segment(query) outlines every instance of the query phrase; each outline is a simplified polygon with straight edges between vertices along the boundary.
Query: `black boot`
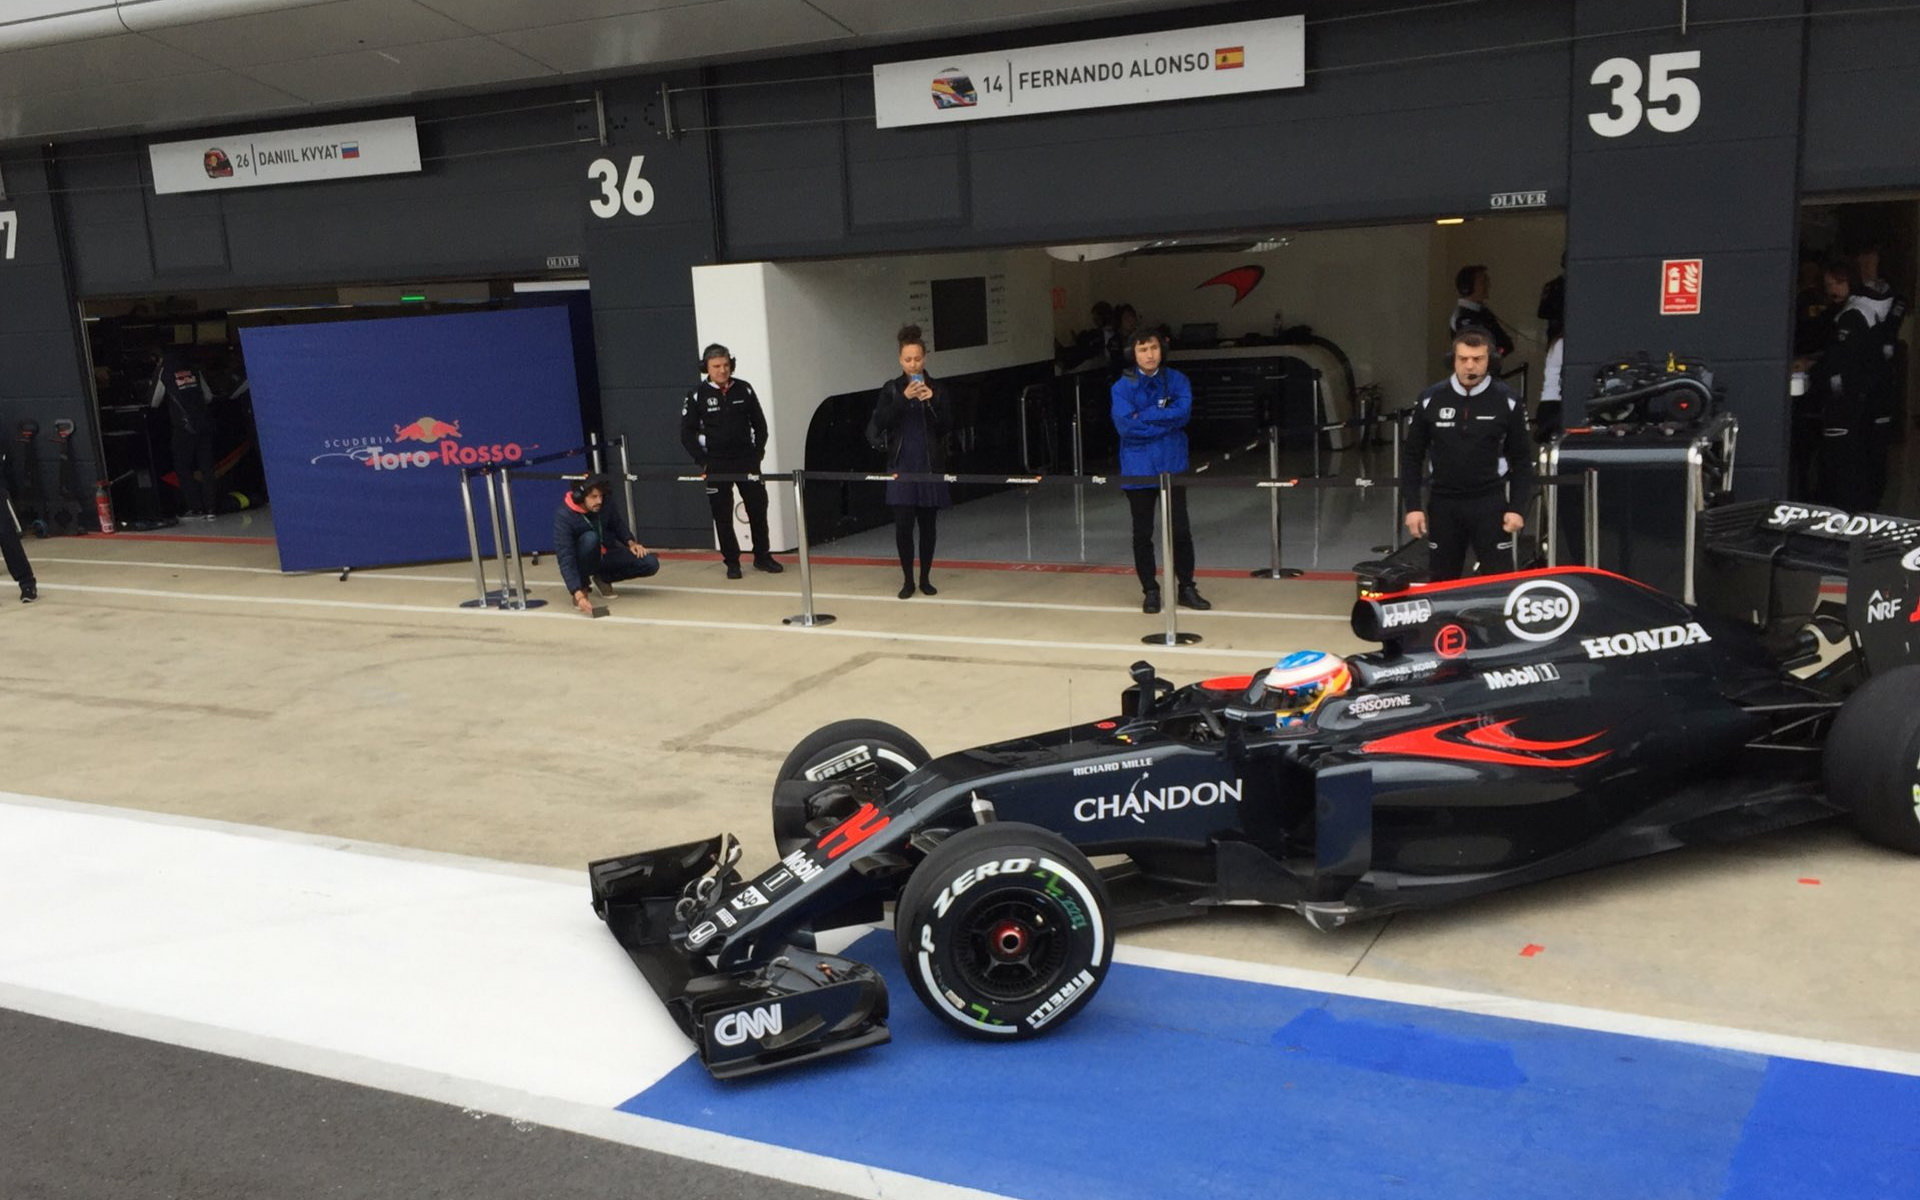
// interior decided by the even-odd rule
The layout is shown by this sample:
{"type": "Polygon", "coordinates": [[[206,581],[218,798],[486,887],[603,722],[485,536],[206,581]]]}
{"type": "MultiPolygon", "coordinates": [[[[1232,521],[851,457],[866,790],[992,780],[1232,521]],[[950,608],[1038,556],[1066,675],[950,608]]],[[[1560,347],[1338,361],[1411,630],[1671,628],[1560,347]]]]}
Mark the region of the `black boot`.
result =
{"type": "Polygon", "coordinates": [[[1183,606],[1202,611],[1209,610],[1213,607],[1211,603],[1201,596],[1195,584],[1188,582],[1180,586],[1178,594],[1178,603],[1183,606]]]}
{"type": "Polygon", "coordinates": [[[30,603],[36,601],[38,597],[37,586],[37,581],[29,580],[19,584],[22,603],[30,603]]]}
{"type": "Polygon", "coordinates": [[[1160,590],[1156,587],[1145,590],[1142,606],[1143,614],[1159,614],[1162,609],[1162,596],[1160,590]]]}
{"type": "Polygon", "coordinates": [[[759,553],[754,556],[753,565],[756,570],[763,572],[775,574],[782,573],[784,569],[782,564],[769,553],[759,553]]]}
{"type": "Polygon", "coordinates": [[[932,583],[928,575],[922,574],[918,585],[919,591],[928,596],[933,596],[938,594],[938,590],[932,583]]]}
{"type": "Polygon", "coordinates": [[[905,581],[897,594],[900,599],[907,599],[912,597],[915,592],[915,585],[910,578],[905,581]]]}

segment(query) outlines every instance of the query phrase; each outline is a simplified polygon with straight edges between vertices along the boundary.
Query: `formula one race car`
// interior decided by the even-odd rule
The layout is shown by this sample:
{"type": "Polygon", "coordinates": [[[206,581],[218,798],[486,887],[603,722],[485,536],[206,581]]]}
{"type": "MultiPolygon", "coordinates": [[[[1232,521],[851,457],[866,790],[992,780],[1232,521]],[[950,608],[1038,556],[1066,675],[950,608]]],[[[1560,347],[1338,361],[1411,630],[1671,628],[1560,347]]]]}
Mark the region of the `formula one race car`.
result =
{"type": "Polygon", "coordinates": [[[1176,687],[1139,662],[1112,718],[932,758],[909,734],[874,720],[830,724],[795,746],[774,784],[773,823],[781,861],[750,880],[735,871],[740,849],[731,836],[595,862],[590,869],[594,906],[720,1078],[887,1041],[887,989],[873,968],[815,948],[814,931],[881,920],[889,904],[903,967],[919,1000],[958,1032],[1011,1042],[1053,1030],[1088,1004],[1109,968],[1115,928],[1236,903],[1292,907],[1319,929],[1394,910],[1435,905],[1678,847],[1745,836],[1846,812],[1875,842],[1920,854],[1920,523],[1766,502],[1702,513],[1701,603],[1695,607],[1603,570],[1563,568],[1469,579],[1362,598],[1351,613],[1354,634],[1380,648],[1349,657],[1294,655],[1269,672],[1176,687]],[[1845,605],[1820,599],[1823,579],[1846,579],[1845,605]],[[1098,870],[1088,856],[1119,856],[1098,870]]]}

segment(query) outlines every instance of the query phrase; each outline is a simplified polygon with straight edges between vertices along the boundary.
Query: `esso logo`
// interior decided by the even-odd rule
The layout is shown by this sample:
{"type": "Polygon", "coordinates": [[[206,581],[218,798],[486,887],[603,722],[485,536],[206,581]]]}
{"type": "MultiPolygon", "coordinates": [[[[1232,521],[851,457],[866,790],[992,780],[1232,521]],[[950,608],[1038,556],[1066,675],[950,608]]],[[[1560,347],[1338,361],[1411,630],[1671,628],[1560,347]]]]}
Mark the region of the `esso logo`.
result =
{"type": "Polygon", "coordinates": [[[1565,584],[1552,580],[1534,580],[1521,585],[1509,594],[1503,609],[1506,627],[1515,637],[1532,642],[1552,641],[1567,632],[1579,618],[1580,602],[1575,592],[1565,584]]]}

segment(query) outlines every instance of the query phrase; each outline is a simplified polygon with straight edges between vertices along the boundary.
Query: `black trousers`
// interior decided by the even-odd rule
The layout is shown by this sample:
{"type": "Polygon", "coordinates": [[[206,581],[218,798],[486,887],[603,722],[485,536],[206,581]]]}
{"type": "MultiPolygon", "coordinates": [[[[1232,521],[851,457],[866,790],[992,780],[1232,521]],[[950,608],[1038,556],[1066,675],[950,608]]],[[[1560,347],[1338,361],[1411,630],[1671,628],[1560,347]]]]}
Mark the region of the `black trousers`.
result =
{"type": "MultiPolygon", "coordinates": [[[[734,483],[714,481],[707,484],[706,492],[719,546],[725,562],[736,566],[741,555],[733,518],[733,491],[737,488],[740,499],[746,509],[752,543],[752,552],[756,558],[771,554],[767,526],[768,494],[764,483],[745,481],[734,483]]],[[[758,464],[731,464],[711,463],[706,470],[715,474],[746,474],[758,472],[758,464]]]]}
{"type": "Polygon", "coordinates": [[[659,558],[652,552],[638,558],[623,544],[609,544],[603,547],[597,534],[589,528],[580,533],[574,544],[575,556],[581,573],[583,586],[589,585],[592,578],[597,577],[607,584],[652,576],[659,570],[659,558]]]}
{"type": "MultiPolygon", "coordinates": [[[[1137,575],[1144,590],[1153,590],[1159,587],[1153,541],[1158,494],[1158,488],[1125,489],[1130,510],[1133,550],[1137,575]]],[[[1176,578],[1180,586],[1188,586],[1194,583],[1195,559],[1185,487],[1173,487],[1172,495],[1173,558],[1176,578]]]]}
{"type": "Polygon", "coordinates": [[[23,585],[36,583],[35,577],[10,514],[5,508],[7,493],[4,485],[0,485],[0,555],[4,560],[7,570],[15,582],[23,585]]]}
{"type": "Polygon", "coordinates": [[[1887,444],[1892,425],[1862,421],[1845,425],[1830,426],[1823,429],[1818,448],[1818,470],[1813,495],[1816,501],[1852,512],[1871,511],[1878,508],[1886,477],[1887,444]]]}
{"type": "Polygon", "coordinates": [[[919,536],[919,570],[922,581],[929,577],[935,554],[938,507],[930,506],[892,505],[895,516],[896,548],[903,575],[910,584],[913,580],[913,565],[915,554],[915,528],[917,524],[919,536]]]}
{"type": "Polygon", "coordinates": [[[179,482],[182,510],[192,512],[212,512],[215,478],[213,444],[210,433],[186,430],[176,427],[172,435],[172,448],[174,467],[179,482]]]}
{"type": "Polygon", "coordinates": [[[1505,491],[1498,490],[1481,496],[1463,497],[1433,496],[1427,510],[1430,562],[1430,579],[1437,582],[1461,578],[1467,554],[1471,548],[1480,574],[1497,573],[1513,569],[1512,536],[1504,532],[1502,525],[1506,507],[1505,491]]]}

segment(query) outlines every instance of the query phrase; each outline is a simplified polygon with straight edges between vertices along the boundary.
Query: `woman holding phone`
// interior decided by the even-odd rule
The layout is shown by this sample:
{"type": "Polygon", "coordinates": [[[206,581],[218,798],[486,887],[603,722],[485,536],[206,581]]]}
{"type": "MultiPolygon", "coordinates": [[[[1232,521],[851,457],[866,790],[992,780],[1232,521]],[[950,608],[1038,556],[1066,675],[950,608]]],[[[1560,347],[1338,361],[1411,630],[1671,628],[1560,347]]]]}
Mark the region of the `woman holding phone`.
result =
{"type": "MultiPolygon", "coordinates": [[[[898,474],[939,474],[946,470],[945,439],[952,420],[945,389],[931,380],[926,370],[927,347],[919,325],[908,324],[897,333],[901,374],[880,386],[875,409],[865,432],[870,445],[887,453],[888,471],[898,474]]],[[[897,596],[910,599],[916,591],[914,569],[916,526],[918,530],[918,590],[932,596],[938,593],[929,576],[935,550],[937,512],[952,505],[945,481],[912,482],[895,479],[887,483],[886,500],[894,511],[897,548],[904,581],[897,596]]]]}

